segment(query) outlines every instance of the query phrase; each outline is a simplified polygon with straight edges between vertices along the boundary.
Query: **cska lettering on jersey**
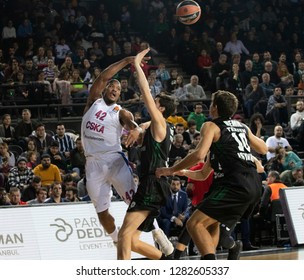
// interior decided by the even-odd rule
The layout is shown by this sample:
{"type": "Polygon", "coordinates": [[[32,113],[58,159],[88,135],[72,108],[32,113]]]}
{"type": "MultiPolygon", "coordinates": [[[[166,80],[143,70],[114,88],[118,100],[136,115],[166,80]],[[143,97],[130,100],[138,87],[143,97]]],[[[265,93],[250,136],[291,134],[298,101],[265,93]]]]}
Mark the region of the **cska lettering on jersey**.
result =
{"type": "Polygon", "coordinates": [[[103,134],[104,132],[104,126],[100,124],[90,121],[89,120],[86,124],[86,128],[93,131],[103,134]]]}

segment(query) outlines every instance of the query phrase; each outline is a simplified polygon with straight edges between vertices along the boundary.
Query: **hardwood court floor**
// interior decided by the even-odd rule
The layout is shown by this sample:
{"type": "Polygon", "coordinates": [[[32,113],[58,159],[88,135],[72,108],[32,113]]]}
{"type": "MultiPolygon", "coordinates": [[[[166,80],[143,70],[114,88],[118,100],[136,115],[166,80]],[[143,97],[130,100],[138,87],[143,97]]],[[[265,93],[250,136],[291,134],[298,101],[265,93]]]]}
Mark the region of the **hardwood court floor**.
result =
{"type": "Polygon", "coordinates": [[[241,260],[304,260],[304,248],[302,247],[291,247],[289,248],[277,248],[277,250],[272,249],[270,250],[258,250],[253,252],[249,254],[244,254],[245,252],[241,254],[241,260]]]}
{"type": "MultiPolygon", "coordinates": [[[[300,247],[286,247],[281,248],[273,247],[267,247],[252,251],[243,251],[241,254],[240,260],[304,260],[304,247],[302,246],[300,247]]],[[[224,253],[218,253],[217,255],[217,259],[223,260],[227,259],[227,252],[222,252],[224,253]]],[[[201,257],[197,256],[191,256],[187,257],[184,257],[184,259],[198,259],[201,257]]]]}

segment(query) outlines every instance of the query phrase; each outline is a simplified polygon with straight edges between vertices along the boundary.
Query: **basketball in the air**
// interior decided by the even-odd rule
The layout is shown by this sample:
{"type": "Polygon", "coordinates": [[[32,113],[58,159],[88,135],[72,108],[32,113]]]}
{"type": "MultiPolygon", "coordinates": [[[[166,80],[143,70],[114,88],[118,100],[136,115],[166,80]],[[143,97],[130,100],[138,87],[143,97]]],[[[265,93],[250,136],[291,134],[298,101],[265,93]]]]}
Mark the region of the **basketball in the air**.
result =
{"type": "Polygon", "coordinates": [[[180,2],[177,7],[176,10],[176,14],[178,18],[179,21],[184,24],[189,25],[196,23],[199,19],[201,15],[201,10],[200,6],[197,2],[190,0],[185,0],[181,2],[180,2]]]}

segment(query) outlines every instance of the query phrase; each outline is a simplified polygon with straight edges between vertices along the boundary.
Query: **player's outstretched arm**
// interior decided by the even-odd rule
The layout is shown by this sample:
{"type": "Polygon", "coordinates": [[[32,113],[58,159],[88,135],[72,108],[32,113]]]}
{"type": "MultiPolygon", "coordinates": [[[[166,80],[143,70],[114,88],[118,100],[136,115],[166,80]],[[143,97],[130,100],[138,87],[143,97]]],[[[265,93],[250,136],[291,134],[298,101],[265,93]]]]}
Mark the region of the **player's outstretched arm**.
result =
{"type": "Polygon", "coordinates": [[[210,163],[209,153],[208,152],[207,160],[204,165],[202,169],[193,171],[188,169],[183,169],[179,171],[173,173],[173,175],[181,176],[185,176],[193,180],[202,181],[206,180],[209,176],[210,174],[213,170],[210,163]]]}
{"type": "Polygon", "coordinates": [[[196,148],[193,152],[189,154],[178,163],[175,165],[171,167],[167,168],[163,167],[156,170],[156,176],[158,177],[165,176],[169,176],[173,174],[173,173],[193,166],[199,162],[199,161],[204,160],[209,151],[211,145],[215,136],[217,130],[219,130],[219,129],[214,123],[210,122],[206,122],[201,129],[201,139],[196,148]]]}
{"type": "Polygon", "coordinates": [[[165,138],[166,132],[166,121],[161,112],[157,107],[153,98],[151,94],[148,82],[142,68],[141,69],[141,64],[145,56],[149,51],[151,49],[147,48],[136,55],[134,62],[134,64],[137,74],[138,83],[142,96],[144,102],[151,118],[151,131],[153,136],[156,141],[161,142],[165,138]]]}

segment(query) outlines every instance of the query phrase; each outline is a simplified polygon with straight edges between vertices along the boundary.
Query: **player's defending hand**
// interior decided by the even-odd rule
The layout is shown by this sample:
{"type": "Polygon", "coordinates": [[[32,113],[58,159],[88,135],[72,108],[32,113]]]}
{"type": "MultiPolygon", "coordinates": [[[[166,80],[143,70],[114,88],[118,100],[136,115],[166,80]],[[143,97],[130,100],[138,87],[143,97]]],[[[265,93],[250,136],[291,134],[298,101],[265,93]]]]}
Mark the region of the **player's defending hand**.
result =
{"type": "Polygon", "coordinates": [[[126,147],[132,147],[137,140],[139,136],[142,131],[143,130],[139,127],[135,127],[137,128],[130,130],[126,141],[126,147]]]}
{"type": "Polygon", "coordinates": [[[184,175],[185,177],[187,173],[187,169],[183,169],[179,171],[173,173],[173,175],[180,176],[184,177],[184,175]]]}
{"type": "Polygon", "coordinates": [[[169,176],[173,174],[173,172],[171,168],[169,167],[170,168],[164,167],[160,167],[162,168],[158,168],[156,169],[156,173],[155,173],[157,178],[160,178],[162,176],[169,176]]]}

